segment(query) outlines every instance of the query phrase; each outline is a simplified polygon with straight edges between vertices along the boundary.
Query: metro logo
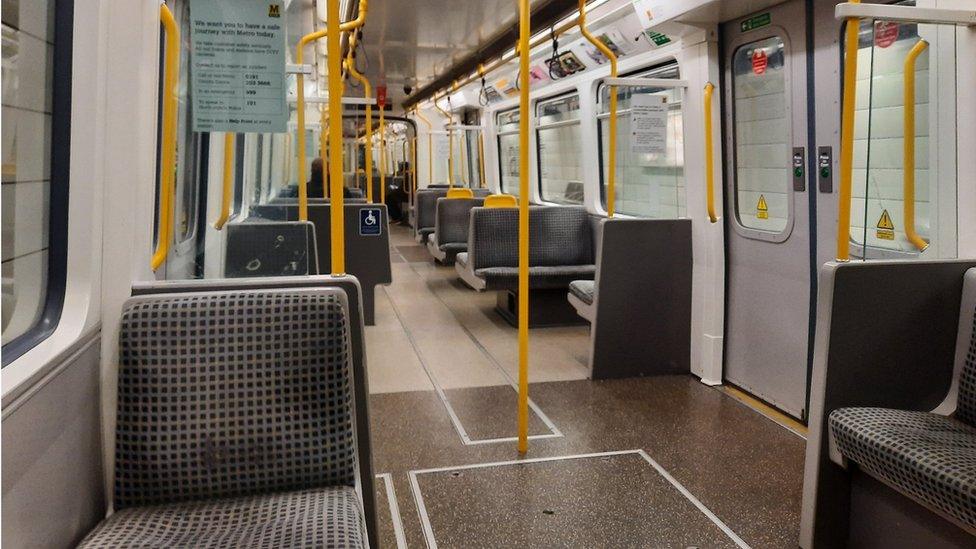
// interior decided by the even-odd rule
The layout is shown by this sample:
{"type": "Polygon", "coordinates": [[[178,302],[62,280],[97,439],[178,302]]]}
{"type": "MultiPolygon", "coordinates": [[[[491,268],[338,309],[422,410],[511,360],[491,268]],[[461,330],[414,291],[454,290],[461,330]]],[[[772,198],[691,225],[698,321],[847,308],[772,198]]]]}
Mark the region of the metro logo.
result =
{"type": "Polygon", "coordinates": [[[280,16],[280,4],[270,4],[268,10],[268,17],[279,18],[280,16]]]}

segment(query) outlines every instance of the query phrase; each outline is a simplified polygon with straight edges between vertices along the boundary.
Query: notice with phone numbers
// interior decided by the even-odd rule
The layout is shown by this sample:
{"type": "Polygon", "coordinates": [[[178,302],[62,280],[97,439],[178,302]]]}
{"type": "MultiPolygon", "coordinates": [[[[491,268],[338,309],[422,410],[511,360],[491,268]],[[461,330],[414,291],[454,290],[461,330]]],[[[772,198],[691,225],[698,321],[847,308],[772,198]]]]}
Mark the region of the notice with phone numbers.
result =
{"type": "Polygon", "coordinates": [[[199,132],[251,132],[282,133],[287,131],[288,111],[286,102],[285,57],[285,37],[283,25],[283,6],[278,2],[263,0],[191,0],[190,9],[192,47],[191,56],[193,130],[199,132]]]}
{"type": "Polygon", "coordinates": [[[659,95],[635,94],[631,99],[631,152],[637,154],[667,154],[667,142],[668,110],[667,97],[659,95]]]}

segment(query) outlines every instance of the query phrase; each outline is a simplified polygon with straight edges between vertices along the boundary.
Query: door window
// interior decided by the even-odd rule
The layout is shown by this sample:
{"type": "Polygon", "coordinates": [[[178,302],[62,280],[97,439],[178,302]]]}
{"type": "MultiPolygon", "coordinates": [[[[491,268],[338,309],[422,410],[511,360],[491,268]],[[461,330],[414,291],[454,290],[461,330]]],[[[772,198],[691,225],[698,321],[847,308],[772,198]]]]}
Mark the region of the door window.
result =
{"type": "Polygon", "coordinates": [[[499,114],[497,120],[499,163],[501,188],[502,192],[518,196],[520,183],[519,178],[519,109],[514,109],[499,114]]]}
{"type": "Polygon", "coordinates": [[[732,90],[734,101],[733,125],[734,129],[735,175],[734,181],[736,218],[741,226],[779,234],[788,228],[790,219],[790,194],[791,174],[789,168],[790,121],[786,106],[787,94],[784,40],[777,35],[741,46],[734,52],[732,60],[732,90]]]}

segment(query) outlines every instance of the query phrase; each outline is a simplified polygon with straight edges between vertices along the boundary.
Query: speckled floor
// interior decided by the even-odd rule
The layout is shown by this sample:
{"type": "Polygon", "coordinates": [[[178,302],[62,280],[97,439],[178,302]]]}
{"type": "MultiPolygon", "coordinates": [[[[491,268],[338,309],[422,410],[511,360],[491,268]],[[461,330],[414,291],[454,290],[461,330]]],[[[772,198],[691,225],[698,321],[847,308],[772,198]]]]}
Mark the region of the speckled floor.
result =
{"type": "MultiPolygon", "coordinates": [[[[513,442],[464,445],[452,421],[450,407],[472,439],[515,436],[514,389],[517,333],[493,313],[494,295],[476,293],[455,283],[454,269],[417,261],[414,255],[394,264],[394,285],[377,291],[377,325],[367,328],[375,473],[390,475],[377,483],[381,547],[398,547],[387,495],[387,481],[392,481],[407,547],[425,547],[431,533],[439,547],[734,547],[733,540],[639,454],[528,463],[464,470],[453,476],[450,468],[520,459],[513,442]],[[410,472],[447,467],[447,471],[415,475],[429,521],[421,520],[410,472]]],[[[533,330],[531,337],[530,398],[562,436],[531,439],[527,459],[642,450],[732,532],[752,547],[796,547],[798,534],[804,439],[725,394],[704,385],[690,375],[592,382],[586,379],[587,327],[533,330]]],[[[415,245],[404,228],[391,228],[391,248],[415,245]]],[[[552,433],[537,413],[530,414],[530,434],[552,433]]]]}

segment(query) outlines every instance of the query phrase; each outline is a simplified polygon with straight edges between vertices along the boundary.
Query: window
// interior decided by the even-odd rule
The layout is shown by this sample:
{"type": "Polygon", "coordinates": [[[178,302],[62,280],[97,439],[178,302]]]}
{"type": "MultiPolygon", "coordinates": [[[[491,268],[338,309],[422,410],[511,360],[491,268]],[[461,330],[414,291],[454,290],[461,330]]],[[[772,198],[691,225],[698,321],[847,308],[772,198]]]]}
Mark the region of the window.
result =
{"type": "Polygon", "coordinates": [[[60,317],[64,294],[67,246],[67,214],[70,132],[71,35],[73,3],[65,0],[4,0],[2,10],[2,324],[3,364],[7,365],[53,332],[60,317]]]}
{"type": "Polygon", "coordinates": [[[732,61],[732,84],[734,101],[735,201],[736,218],[742,227],[775,233],[784,232],[790,221],[791,174],[788,163],[791,131],[786,109],[787,97],[784,40],[777,35],[738,47],[732,61]]]}
{"type": "Polygon", "coordinates": [[[565,204],[583,204],[583,187],[580,160],[581,143],[579,113],[579,97],[576,93],[538,102],[536,107],[537,125],[537,151],[540,193],[544,201],[565,204]]]}
{"type": "Polygon", "coordinates": [[[520,187],[519,174],[519,112],[517,108],[497,114],[496,120],[500,178],[500,187],[502,192],[518,196],[520,187]]]}
{"type": "Polygon", "coordinates": [[[910,51],[923,39],[930,44],[915,59],[914,73],[915,151],[915,229],[918,236],[932,247],[928,249],[938,257],[955,257],[955,220],[957,176],[953,162],[944,160],[955,156],[955,85],[951,79],[955,72],[955,36],[951,26],[875,21],[862,21],[859,34],[852,181],[851,240],[863,249],[863,257],[871,258],[893,253],[920,253],[905,234],[904,165],[905,63],[910,51]]]}
{"type": "Polygon", "coordinates": [[[486,186],[486,182],[481,181],[482,177],[482,160],[481,156],[482,148],[481,142],[482,130],[466,130],[466,137],[464,145],[467,162],[468,179],[472,188],[482,187],[486,186]]]}
{"type": "MultiPolygon", "coordinates": [[[[672,219],[686,216],[686,206],[683,155],[683,122],[680,90],[676,88],[636,87],[618,87],[618,105],[615,198],[615,211],[622,214],[643,217],[672,219]],[[667,104],[666,148],[664,153],[633,152],[631,144],[630,114],[634,96],[661,96],[667,104]]],[[[601,84],[599,96],[600,106],[599,123],[601,194],[603,206],[607,203],[608,168],[609,87],[601,84]]],[[[670,63],[628,76],[647,78],[678,78],[679,74],[677,62],[670,63]]]]}

